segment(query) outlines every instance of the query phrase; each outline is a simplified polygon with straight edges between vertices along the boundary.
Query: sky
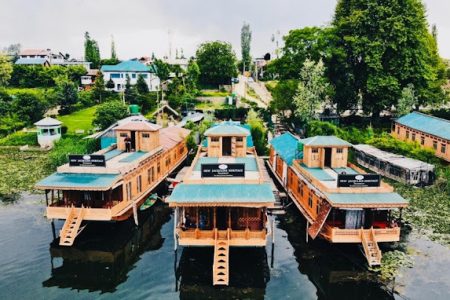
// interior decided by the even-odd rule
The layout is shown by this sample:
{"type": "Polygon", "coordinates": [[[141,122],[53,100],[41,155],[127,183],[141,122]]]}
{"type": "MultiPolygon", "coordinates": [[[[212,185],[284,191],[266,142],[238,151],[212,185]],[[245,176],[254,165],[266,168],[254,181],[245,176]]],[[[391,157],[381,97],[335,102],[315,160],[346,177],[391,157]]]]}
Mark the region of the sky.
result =
{"type": "MultiPolygon", "coordinates": [[[[337,0],[128,0],[122,1],[106,0],[0,0],[0,49],[14,43],[20,43],[23,48],[49,48],[56,52],[70,53],[71,57],[82,58],[83,52],[84,32],[88,31],[91,37],[98,41],[102,58],[110,58],[111,40],[113,35],[119,58],[123,60],[135,57],[155,55],[159,57],[169,54],[169,47],[174,57],[177,49],[182,48],[186,57],[194,55],[197,47],[204,41],[219,40],[230,42],[239,58],[240,55],[240,30],[244,22],[250,23],[252,31],[252,40],[251,51],[253,57],[259,57],[274,50],[275,45],[271,40],[272,34],[280,39],[292,29],[308,26],[327,26],[331,21],[337,0]]],[[[427,17],[429,24],[436,24],[438,31],[438,43],[441,56],[450,59],[450,0],[424,0],[427,10],[427,17]]]]}

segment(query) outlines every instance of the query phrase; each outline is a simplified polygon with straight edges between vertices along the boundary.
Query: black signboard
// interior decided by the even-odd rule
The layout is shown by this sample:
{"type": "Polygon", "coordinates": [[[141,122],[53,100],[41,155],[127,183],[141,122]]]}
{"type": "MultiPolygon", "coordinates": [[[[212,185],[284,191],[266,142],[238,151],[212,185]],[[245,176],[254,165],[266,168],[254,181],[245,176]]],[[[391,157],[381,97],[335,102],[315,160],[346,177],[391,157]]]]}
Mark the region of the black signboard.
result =
{"type": "Polygon", "coordinates": [[[241,163],[234,163],[228,164],[225,163],[221,164],[201,164],[201,177],[245,177],[245,164],[241,163]]]}
{"type": "Polygon", "coordinates": [[[105,167],[106,165],[106,160],[104,155],[69,155],[69,166],[91,167],[97,167],[97,166],[101,167],[105,167]]]}
{"type": "Polygon", "coordinates": [[[381,180],[380,175],[376,174],[339,174],[338,177],[337,187],[378,187],[380,186],[380,182],[381,180]]]}

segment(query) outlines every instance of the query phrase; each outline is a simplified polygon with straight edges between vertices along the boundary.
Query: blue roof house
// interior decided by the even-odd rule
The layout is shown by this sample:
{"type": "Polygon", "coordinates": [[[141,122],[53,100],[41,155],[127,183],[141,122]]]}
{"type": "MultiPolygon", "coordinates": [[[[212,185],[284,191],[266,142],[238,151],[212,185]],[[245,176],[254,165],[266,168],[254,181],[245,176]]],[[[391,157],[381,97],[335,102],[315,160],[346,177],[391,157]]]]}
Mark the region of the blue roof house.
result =
{"type": "Polygon", "coordinates": [[[156,74],[156,67],[153,65],[149,66],[145,65],[140,62],[136,60],[131,60],[127,61],[124,61],[116,65],[104,65],[101,67],[101,71],[104,77],[104,81],[107,82],[111,79],[114,83],[114,87],[112,90],[119,92],[124,90],[127,78],[127,74],[129,76],[131,85],[135,85],[139,76],[143,76],[144,79],[148,86],[150,91],[156,91],[159,89],[160,81],[159,77],[156,74]]]}

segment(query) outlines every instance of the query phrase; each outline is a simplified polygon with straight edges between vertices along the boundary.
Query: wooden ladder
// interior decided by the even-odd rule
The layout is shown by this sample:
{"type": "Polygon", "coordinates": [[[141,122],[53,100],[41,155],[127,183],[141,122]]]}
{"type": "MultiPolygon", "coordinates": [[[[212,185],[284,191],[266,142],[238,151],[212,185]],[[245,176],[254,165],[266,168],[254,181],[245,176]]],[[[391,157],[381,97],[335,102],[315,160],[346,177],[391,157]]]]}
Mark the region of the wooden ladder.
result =
{"type": "Polygon", "coordinates": [[[315,239],[321,230],[332,208],[328,202],[326,201],[322,201],[320,205],[319,212],[316,218],[308,230],[308,234],[310,235],[312,239],[315,239]]]}
{"type": "Polygon", "coordinates": [[[364,251],[369,266],[372,266],[381,265],[381,259],[382,255],[377,242],[375,238],[375,235],[372,227],[370,230],[365,230],[361,228],[361,238],[364,251]]]}
{"type": "Polygon", "coordinates": [[[227,238],[221,238],[216,236],[215,243],[214,253],[213,274],[213,285],[224,285],[228,286],[229,282],[229,236],[227,232],[227,238]]]}
{"type": "Polygon", "coordinates": [[[79,210],[78,214],[76,214],[76,209],[72,206],[70,210],[69,214],[60,232],[60,239],[59,246],[72,246],[77,235],[78,235],[79,231],[85,212],[85,208],[82,206],[79,210]]]}

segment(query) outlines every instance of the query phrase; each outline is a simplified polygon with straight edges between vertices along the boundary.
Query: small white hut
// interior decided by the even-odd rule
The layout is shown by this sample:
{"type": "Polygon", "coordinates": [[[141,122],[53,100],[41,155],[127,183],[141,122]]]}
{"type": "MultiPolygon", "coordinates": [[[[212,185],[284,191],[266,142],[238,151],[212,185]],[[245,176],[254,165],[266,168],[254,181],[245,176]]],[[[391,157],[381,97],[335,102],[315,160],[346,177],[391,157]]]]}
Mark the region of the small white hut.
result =
{"type": "Polygon", "coordinates": [[[37,130],[38,144],[43,148],[52,147],[54,142],[61,138],[61,124],[63,123],[53,118],[47,117],[35,123],[37,130]]]}

